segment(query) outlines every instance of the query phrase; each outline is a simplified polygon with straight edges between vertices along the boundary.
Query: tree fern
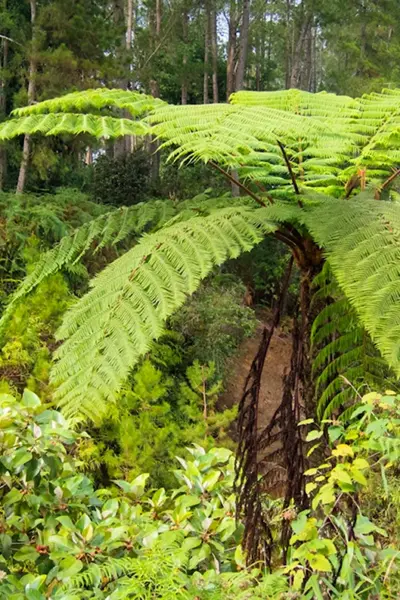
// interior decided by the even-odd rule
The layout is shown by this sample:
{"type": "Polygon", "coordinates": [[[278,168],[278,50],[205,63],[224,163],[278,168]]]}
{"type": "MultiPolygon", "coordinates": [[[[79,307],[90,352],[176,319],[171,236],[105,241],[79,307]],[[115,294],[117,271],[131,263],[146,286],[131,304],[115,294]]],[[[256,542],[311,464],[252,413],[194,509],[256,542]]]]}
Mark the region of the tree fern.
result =
{"type": "Polygon", "coordinates": [[[56,399],[69,415],[79,411],[90,417],[100,414],[109,401],[113,401],[122,383],[137,360],[149,349],[151,341],[161,336],[165,320],[182,305],[187,295],[193,292],[214,266],[251,248],[262,239],[264,233],[272,231],[277,227],[267,220],[266,209],[229,208],[218,211],[208,217],[196,217],[150,235],[144,235],[137,245],[109,266],[95,278],[91,291],[70,310],[58,334],[59,339],[67,339],[56,354],[57,361],[53,370],[52,379],[56,387],[56,399]]]}
{"type": "MultiPolygon", "coordinates": [[[[145,114],[143,120],[127,123],[159,137],[171,152],[170,159],[212,161],[237,169],[239,174],[257,184],[260,203],[271,202],[271,196],[292,201],[292,205],[274,202],[267,210],[248,205],[206,216],[199,208],[198,218],[192,219],[190,205],[177,213],[167,230],[154,236],[145,236],[139,244],[99,275],[87,297],[80,301],[67,317],[59,336],[68,339],[60,349],[53,377],[60,403],[73,413],[79,405],[89,415],[92,398],[100,407],[113,398],[122,380],[153,337],[159,335],[163,320],[183,303],[185,292],[192,293],[201,278],[216,264],[256,242],[263,225],[250,219],[269,219],[269,231],[277,227],[270,222],[280,223],[276,236],[289,245],[305,275],[322,261],[322,254],[310,237],[324,250],[335,277],[358,317],[387,362],[400,374],[400,323],[397,307],[400,293],[399,252],[399,211],[396,204],[371,200],[368,191],[358,198],[340,202],[332,196],[351,195],[352,187],[347,185],[351,174],[360,173],[357,185],[363,188],[371,180],[379,190],[388,184],[388,176],[398,157],[399,140],[397,135],[400,91],[386,91],[358,99],[290,90],[256,95],[246,92],[235,94],[230,105],[217,105],[172,107],[143,98],[142,106],[131,114],[145,114]],[[330,193],[329,197],[303,195],[309,187],[330,193]],[[307,253],[310,246],[314,256],[307,253]]],[[[48,102],[26,110],[23,116],[0,126],[0,135],[7,137],[23,132],[70,133],[82,131],[109,136],[125,134],[123,119],[119,131],[112,110],[125,108],[124,103],[142,104],[137,94],[101,90],[48,102]],[[92,110],[86,115],[68,111],[92,110]]],[[[335,363],[328,364],[325,358],[344,350],[345,337],[321,356],[320,365],[331,387],[329,394],[336,394],[335,372],[344,368],[344,358],[334,358],[335,363]]],[[[79,252],[72,251],[73,261],[88,249],[95,236],[83,231],[79,252]]],[[[69,256],[71,242],[65,241],[65,247],[55,251],[69,256]]],[[[347,346],[347,358],[353,360],[356,351],[347,346]]]]}

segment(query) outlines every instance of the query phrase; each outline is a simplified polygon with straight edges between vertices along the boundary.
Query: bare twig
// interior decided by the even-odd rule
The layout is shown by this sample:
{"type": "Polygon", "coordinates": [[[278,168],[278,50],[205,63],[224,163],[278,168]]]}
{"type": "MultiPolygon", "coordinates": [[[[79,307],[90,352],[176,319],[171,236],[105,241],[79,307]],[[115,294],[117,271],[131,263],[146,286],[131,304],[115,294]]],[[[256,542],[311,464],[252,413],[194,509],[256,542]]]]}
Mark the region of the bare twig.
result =
{"type": "MultiPolygon", "coordinates": [[[[293,187],[295,191],[296,195],[300,196],[300,192],[296,179],[293,169],[288,156],[286,152],[285,147],[282,142],[278,140],[277,142],[280,148],[287,167],[290,175],[293,187]]],[[[298,198],[298,204],[302,209],[303,205],[302,202],[298,198]]]]}
{"type": "MultiPolygon", "coordinates": [[[[257,203],[266,208],[265,202],[255,194],[248,188],[246,186],[217,164],[212,161],[208,161],[210,165],[221,173],[232,183],[236,185],[244,191],[248,195],[254,199],[257,203]]],[[[268,196],[268,199],[271,205],[275,202],[272,197],[268,196]]]]}
{"type": "Polygon", "coordinates": [[[11,42],[16,44],[20,46],[20,47],[24,47],[23,44],[22,44],[15,40],[7,36],[0,34],[0,38],[11,42]]]}

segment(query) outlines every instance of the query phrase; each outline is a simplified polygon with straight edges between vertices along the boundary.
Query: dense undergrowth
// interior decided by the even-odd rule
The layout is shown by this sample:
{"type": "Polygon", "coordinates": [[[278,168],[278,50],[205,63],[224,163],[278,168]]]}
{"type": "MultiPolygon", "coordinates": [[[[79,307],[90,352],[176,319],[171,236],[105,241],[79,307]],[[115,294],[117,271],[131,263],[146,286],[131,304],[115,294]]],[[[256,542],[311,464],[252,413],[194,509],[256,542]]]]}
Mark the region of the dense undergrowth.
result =
{"type": "Polygon", "coordinates": [[[298,514],[293,507],[283,511],[281,501],[264,497],[264,509],[269,511],[277,540],[284,523],[290,522],[291,538],[287,564],[282,566],[278,541],[275,548],[272,573],[254,565],[246,569],[241,546],[241,525],[235,520],[234,457],[230,450],[222,448],[205,449],[198,445],[189,447],[171,472],[175,484],[170,491],[152,486],[148,473],[116,480],[107,488],[97,488],[83,470],[79,449],[88,442],[87,434],[74,431],[60,413],[44,403],[32,392],[26,390],[21,400],[5,394],[0,395],[0,496],[2,509],[0,517],[0,597],[16,600],[145,599],[220,600],[238,598],[288,599],[337,598],[352,600],[397,598],[400,555],[398,531],[400,516],[395,485],[399,456],[400,397],[389,393],[382,395],[371,393],[363,397],[348,425],[329,422],[321,430],[308,422],[298,426],[310,429],[307,436],[311,456],[320,443],[325,462],[307,471],[310,508],[298,514]],[[380,496],[379,514],[375,502],[378,488],[380,496]]]}
{"type": "MultiPolygon", "coordinates": [[[[81,458],[96,481],[106,485],[113,478],[149,472],[154,485],[172,486],[173,480],[170,471],[176,456],[188,444],[199,443],[208,449],[217,443],[234,447],[229,435],[237,408],[227,408],[217,405],[218,394],[223,388],[227,361],[236,351],[242,341],[254,331],[257,322],[252,309],[244,305],[246,287],[237,275],[216,272],[171,320],[164,334],[132,374],[121,392],[118,404],[111,406],[103,425],[92,427],[92,439],[80,447],[81,458]]],[[[20,395],[26,385],[47,401],[51,401],[52,393],[49,376],[53,353],[57,346],[55,332],[61,323],[65,311],[87,290],[89,277],[125,249],[123,245],[118,251],[109,247],[67,266],[62,272],[49,277],[22,303],[13,312],[7,327],[2,333],[0,357],[0,391],[20,395]]],[[[74,229],[105,213],[110,208],[75,190],[63,189],[45,196],[4,194],[0,198],[3,208],[0,286],[4,305],[17,284],[32,270],[42,252],[49,248],[74,229]]]]}

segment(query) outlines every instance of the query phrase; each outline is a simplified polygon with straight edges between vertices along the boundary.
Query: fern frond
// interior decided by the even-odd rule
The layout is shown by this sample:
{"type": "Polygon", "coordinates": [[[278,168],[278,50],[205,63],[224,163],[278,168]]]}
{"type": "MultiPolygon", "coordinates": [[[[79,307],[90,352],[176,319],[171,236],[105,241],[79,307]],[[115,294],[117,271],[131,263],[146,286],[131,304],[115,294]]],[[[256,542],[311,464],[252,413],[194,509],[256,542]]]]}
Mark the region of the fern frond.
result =
{"type": "Polygon", "coordinates": [[[58,335],[59,339],[67,339],[57,352],[57,361],[52,372],[52,381],[57,386],[56,400],[68,416],[80,412],[90,418],[99,416],[116,394],[134,364],[149,349],[151,342],[162,334],[165,320],[178,309],[213,267],[250,249],[262,239],[263,235],[276,229],[276,225],[270,221],[268,209],[229,208],[217,211],[208,217],[196,217],[150,235],[145,235],[137,245],[109,266],[95,278],[91,291],[68,312],[58,335]]]}
{"type": "Polygon", "coordinates": [[[103,138],[107,139],[116,138],[127,135],[145,135],[149,132],[149,128],[144,122],[115,117],[86,114],[62,113],[50,113],[48,114],[34,114],[10,120],[0,124],[0,140],[8,139],[23,134],[28,134],[30,135],[39,133],[47,136],[60,135],[64,134],[69,135],[87,134],[96,138],[103,138]]]}
{"type": "Polygon", "coordinates": [[[131,134],[142,135],[151,132],[162,140],[165,147],[171,149],[170,160],[195,161],[215,161],[237,169],[242,177],[258,181],[278,190],[286,185],[288,179],[283,160],[276,143],[276,137],[283,143],[300,187],[322,190],[332,189],[336,194],[343,193],[344,185],[351,175],[360,169],[364,170],[366,179],[375,184],[386,179],[392,168],[400,163],[400,142],[399,131],[400,90],[388,90],[356,99],[324,93],[312,94],[298,90],[288,90],[276,92],[238,92],[231,97],[231,105],[169,106],[151,97],[128,91],[100,89],[78,92],[15,111],[17,117],[0,125],[0,139],[6,139],[22,133],[42,133],[50,135],[87,133],[96,137],[114,137],[131,134]],[[140,121],[114,120],[115,110],[128,110],[135,117],[145,117],[140,121]]]}
{"type": "Polygon", "coordinates": [[[136,117],[141,116],[165,104],[162,100],[138,92],[134,92],[118,89],[99,88],[95,89],[70,93],[58,98],[46,100],[26,107],[15,109],[12,114],[18,117],[35,114],[54,113],[62,113],[89,112],[98,111],[105,108],[110,109],[114,108],[128,111],[131,115],[136,117]]]}
{"type": "Polygon", "coordinates": [[[324,248],[330,266],[335,277],[361,322],[389,365],[400,375],[400,316],[399,312],[400,290],[400,210],[397,204],[372,200],[358,199],[343,201],[328,198],[318,206],[306,207],[304,213],[304,222],[319,245],[324,248]]]}
{"type": "Polygon", "coordinates": [[[54,248],[43,254],[33,270],[16,290],[3,313],[0,322],[0,332],[4,328],[16,305],[24,297],[30,293],[46,278],[64,269],[70,268],[77,264],[84,256],[90,253],[94,254],[106,246],[116,247],[129,238],[142,233],[147,229],[163,226],[176,212],[175,204],[171,201],[157,200],[111,211],[98,217],[76,229],[72,234],[64,236],[54,248]]]}

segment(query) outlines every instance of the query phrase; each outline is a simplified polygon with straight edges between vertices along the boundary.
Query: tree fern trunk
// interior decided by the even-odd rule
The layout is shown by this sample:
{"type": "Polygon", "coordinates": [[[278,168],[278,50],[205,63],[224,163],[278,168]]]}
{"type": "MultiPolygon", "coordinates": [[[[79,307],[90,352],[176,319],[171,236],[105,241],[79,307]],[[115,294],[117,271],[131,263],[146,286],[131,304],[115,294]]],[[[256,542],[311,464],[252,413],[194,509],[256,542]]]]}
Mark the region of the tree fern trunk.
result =
{"type": "MultiPolygon", "coordinates": [[[[290,270],[283,280],[281,293],[269,335],[265,333],[257,356],[252,366],[239,409],[239,441],[237,457],[237,469],[236,490],[238,498],[238,509],[244,520],[245,528],[243,543],[250,564],[260,560],[270,565],[274,542],[267,514],[263,512],[263,495],[273,492],[277,481],[285,474],[282,484],[283,488],[284,506],[289,507],[293,502],[298,509],[304,509],[308,502],[305,487],[304,473],[307,468],[303,431],[298,426],[298,422],[308,416],[314,416],[314,387],[312,379],[312,357],[310,333],[314,315],[319,309],[312,304],[312,281],[322,267],[323,259],[321,251],[310,239],[299,240],[298,248],[294,253],[294,259],[301,275],[298,303],[298,313],[292,331],[293,342],[290,373],[284,376],[282,402],[264,431],[259,431],[257,422],[261,377],[273,330],[278,325],[290,279],[290,270]]],[[[290,535],[290,521],[282,527],[282,545],[285,562],[290,535]]]]}

